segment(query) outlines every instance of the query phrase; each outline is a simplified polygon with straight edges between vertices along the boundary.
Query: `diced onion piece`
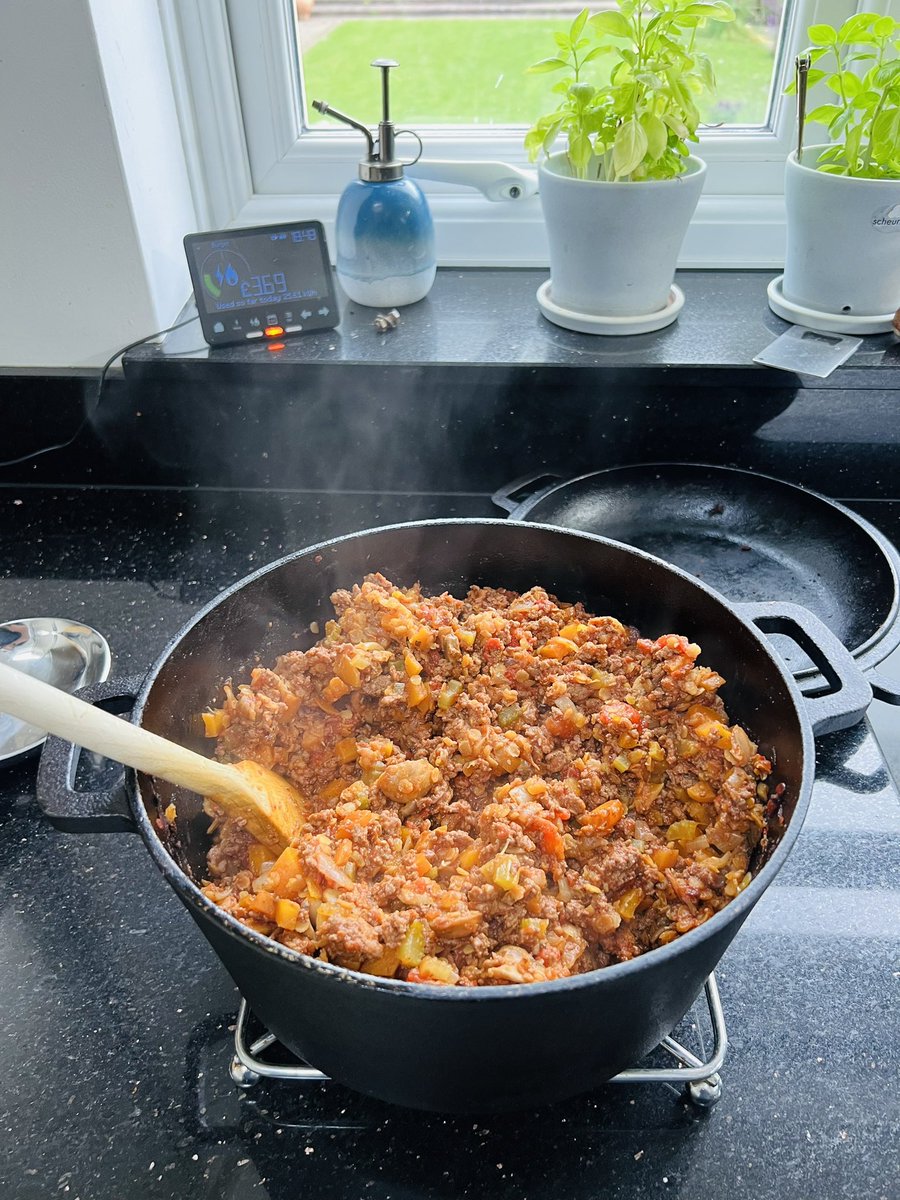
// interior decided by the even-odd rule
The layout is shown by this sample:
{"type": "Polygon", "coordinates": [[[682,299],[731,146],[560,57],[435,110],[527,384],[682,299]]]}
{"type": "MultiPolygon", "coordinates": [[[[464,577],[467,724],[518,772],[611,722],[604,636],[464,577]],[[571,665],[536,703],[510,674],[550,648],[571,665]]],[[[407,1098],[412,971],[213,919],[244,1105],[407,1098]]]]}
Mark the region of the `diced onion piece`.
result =
{"type": "Polygon", "coordinates": [[[463,684],[460,680],[454,679],[450,679],[444,683],[438,697],[437,705],[440,710],[447,711],[453,704],[462,690],[463,684]]]}
{"type": "Polygon", "coordinates": [[[430,918],[431,927],[437,935],[444,938],[461,939],[470,937],[477,932],[483,921],[482,913],[477,910],[464,910],[439,913],[430,918]]]}
{"type": "Polygon", "coordinates": [[[632,765],[627,755],[628,754],[622,754],[613,759],[612,766],[621,773],[629,770],[632,765]]]}
{"type": "Polygon", "coordinates": [[[505,891],[509,891],[515,888],[518,883],[520,871],[520,864],[518,859],[515,855],[507,854],[500,854],[495,857],[493,861],[492,880],[495,885],[505,891]]]}
{"type": "Polygon", "coordinates": [[[686,806],[688,812],[692,818],[696,820],[704,828],[710,821],[714,814],[712,809],[707,805],[693,801],[689,801],[686,806]]]}
{"type": "Polygon", "coordinates": [[[636,910],[643,898],[643,891],[639,888],[632,888],[627,891],[614,902],[613,906],[623,919],[632,919],[636,910]]]}
{"type": "Polygon", "coordinates": [[[504,707],[498,713],[497,719],[500,727],[504,729],[509,729],[516,725],[521,718],[523,710],[520,705],[514,703],[504,707]]]}
{"type": "Polygon", "coordinates": [[[249,864],[252,875],[255,877],[261,873],[264,863],[270,859],[271,852],[268,848],[259,843],[253,842],[249,848],[249,864]]]}
{"type": "Polygon", "coordinates": [[[445,959],[431,956],[423,956],[416,969],[419,980],[447,984],[455,984],[459,978],[459,974],[453,965],[445,959]]]}
{"type": "Polygon", "coordinates": [[[707,803],[711,801],[715,798],[715,791],[710,784],[704,781],[699,781],[686,789],[688,795],[692,800],[703,803],[707,803]]]}
{"type": "Polygon", "coordinates": [[[572,640],[590,631],[588,626],[582,623],[569,623],[560,630],[560,636],[567,639],[572,640]]]}
{"type": "Polygon", "coordinates": [[[424,922],[419,919],[414,919],[411,923],[397,949],[397,953],[400,964],[407,968],[417,966],[421,961],[425,953],[426,933],[424,922]]]}
{"type": "Polygon", "coordinates": [[[545,937],[549,926],[549,920],[535,917],[527,917],[521,919],[520,928],[522,935],[531,938],[541,938],[545,937]]]}
{"type": "Polygon", "coordinates": [[[164,817],[169,823],[173,823],[176,819],[177,815],[176,807],[174,803],[170,802],[164,811],[164,817]]]}
{"type": "Polygon", "coordinates": [[[275,922],[282,928],[291,931],[296,930],[301,909],[299,904],[289,899],[280,899],[275,902],[274,911],[275,922]]]}
{"type": "Polygon", "coordinates": [[[382,977],[392,977],[400,965],[400,960],[396,948],[387,948],[379,958],[362,966],[361,970],[365,973],[382,977]]]}
{"type": "Polygon", "coordinates": [[[673,823],[668,829],[666,836],[668,841],[690,841],[698,835],[698,825],[696,821],[690,820],[682,820],[673,823]]]}

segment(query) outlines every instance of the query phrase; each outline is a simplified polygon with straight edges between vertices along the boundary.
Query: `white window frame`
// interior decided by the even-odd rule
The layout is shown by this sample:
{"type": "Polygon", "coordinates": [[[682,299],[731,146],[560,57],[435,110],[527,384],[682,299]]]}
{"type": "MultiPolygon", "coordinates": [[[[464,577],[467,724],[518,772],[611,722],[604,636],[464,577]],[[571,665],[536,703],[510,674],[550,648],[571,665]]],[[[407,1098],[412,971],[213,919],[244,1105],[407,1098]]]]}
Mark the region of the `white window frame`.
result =
{"type": "MultiPolygon", "coordinates": [[[[245,226],[298,218],[322,219],[333,245],[333,221],[339,193],[354,174],[365,145],[357,132],[338,128],[305,128],[302,68],[296,45],[292,0],[158,0],[197,213],[206,228],[245,226]]],[[[708,268],[762,268],[782,265],[784,249],[783,173],[785,159],[796,139],[794,101],[781,94],[792,73],[794,56],[805,44],[806,27],[817,20],[837,24],[856,11],[895,11],[898,0],[795,0],[788,11],[767,128],[743,127],[703,130],[699,151],[709,166],[706,187],[684,244],[680,266],[708,268]]],[[[447,266],[547,266],[547,248],[538,197],[495,203],[470,188],[423,182],[435,218],[439,264],[447,266]]],[[[432,128],[425,132],[425,158],[459,160],[492,159],[527,168],[521,128],[432,128]]],[[[376,124],[377,112],[352,114],[376,124]]]]}

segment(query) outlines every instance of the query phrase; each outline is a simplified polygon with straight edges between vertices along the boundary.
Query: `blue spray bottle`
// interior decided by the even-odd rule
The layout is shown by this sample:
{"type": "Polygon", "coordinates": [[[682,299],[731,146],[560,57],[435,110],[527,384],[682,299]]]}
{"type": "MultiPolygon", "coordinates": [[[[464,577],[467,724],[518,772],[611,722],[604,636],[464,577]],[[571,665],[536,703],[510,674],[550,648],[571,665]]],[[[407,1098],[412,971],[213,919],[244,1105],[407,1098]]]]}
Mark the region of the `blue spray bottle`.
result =
{"type": "Polygon", "coordinates": [[[352,301],[375,307],[398,307],[418,301],[430,291],[436,272],[433,223],[425,196],[416,183],[404,176],[404,163],[395,158],[395,127],[390,118],[389,73],[398,63],[380,59],[370,64],[382,71],[382,115],[376,139],[365,125],[319,100],[313,100],[313,107],[364,133],[369,151],[359,165],[359,178],[347,185],[339,202],[336,219],[336,271],[339,282],[352,301]]]}

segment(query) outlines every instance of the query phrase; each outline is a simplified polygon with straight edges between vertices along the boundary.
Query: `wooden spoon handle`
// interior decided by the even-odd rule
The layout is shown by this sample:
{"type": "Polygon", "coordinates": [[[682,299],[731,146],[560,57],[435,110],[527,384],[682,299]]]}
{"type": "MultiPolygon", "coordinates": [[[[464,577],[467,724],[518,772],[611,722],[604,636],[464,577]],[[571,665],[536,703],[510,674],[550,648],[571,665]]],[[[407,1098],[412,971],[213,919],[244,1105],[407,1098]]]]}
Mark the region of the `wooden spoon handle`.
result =
{"type": "Polygon", "coordinates": [[[244,806],[255,803],[255,791],[236,768],[206,758],[6,665],[0,663],[0,710],[85,748],[194,792],[244,806]]]}

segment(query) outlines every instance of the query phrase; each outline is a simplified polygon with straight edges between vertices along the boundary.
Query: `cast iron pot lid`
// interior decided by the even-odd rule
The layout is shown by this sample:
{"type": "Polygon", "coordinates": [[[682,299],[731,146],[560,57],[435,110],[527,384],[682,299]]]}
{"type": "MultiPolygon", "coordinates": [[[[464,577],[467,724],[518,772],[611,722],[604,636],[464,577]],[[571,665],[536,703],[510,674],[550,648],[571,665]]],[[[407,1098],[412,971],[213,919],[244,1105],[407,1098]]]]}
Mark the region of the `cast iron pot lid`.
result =
{"type": "MultiPolygon", "coordinates": [[[[684,569],[734,602],[784,600],[803,605],[817,614],[852,652],[863,669],[876,666],[900,643],[898,584],[900,577],[900,556],[889,540],[860,516],[823,495],[773,477],[731,468],[681,463],[661,463],[607,469],[566,480],[544,474],[531,481],[532,494],[516,499],[530,484],[522,479],[495,493],[494,500],[513,519],[553,524],[597,534],[632,545],[684,569]]],[[[772,634],[772,640],[807,692],[825,684],[807,655],[789,639],[772,634]]]]}

